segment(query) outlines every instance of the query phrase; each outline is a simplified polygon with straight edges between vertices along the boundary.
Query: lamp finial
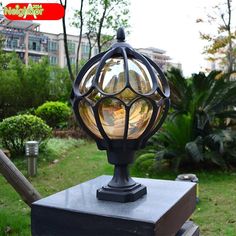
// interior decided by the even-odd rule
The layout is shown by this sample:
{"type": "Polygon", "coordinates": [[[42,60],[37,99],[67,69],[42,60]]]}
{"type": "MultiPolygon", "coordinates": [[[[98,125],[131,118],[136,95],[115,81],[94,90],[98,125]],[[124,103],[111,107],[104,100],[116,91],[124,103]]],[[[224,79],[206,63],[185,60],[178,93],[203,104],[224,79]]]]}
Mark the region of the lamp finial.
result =
{"type": "Polygon", "coordinates": [[[123,27],[120,27],[117,31],[117,41],[120,42],[125,42],[125,32],[123,27]]]}

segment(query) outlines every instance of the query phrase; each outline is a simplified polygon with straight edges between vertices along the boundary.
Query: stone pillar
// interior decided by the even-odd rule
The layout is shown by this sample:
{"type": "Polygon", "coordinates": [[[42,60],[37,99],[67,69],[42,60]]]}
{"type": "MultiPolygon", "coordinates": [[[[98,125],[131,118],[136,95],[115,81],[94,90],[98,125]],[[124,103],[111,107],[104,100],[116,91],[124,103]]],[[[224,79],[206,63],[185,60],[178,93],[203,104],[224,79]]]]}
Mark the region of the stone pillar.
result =
{"type": "Polygon", "coordinates": [[[185,223],[194,211],[196,202],[196,184],[187,182],[182,182],[162,180],[156,180],[140,178],[134,178],[135,181],[147,186],[147,194],[135,202],[123,203],[98,200],[96,197],[96,190],[111,180],[111,176],[101,176],[96,178],[35,202],[32,206],[32,212],[31,216],[32,222],[32,236],[64,236],[68,235],[73,236],[134,236],[172,236],[176,235],[180,236],[195,236],[199,235],[199,231],[198,226],[191,222],[185,223]]]}

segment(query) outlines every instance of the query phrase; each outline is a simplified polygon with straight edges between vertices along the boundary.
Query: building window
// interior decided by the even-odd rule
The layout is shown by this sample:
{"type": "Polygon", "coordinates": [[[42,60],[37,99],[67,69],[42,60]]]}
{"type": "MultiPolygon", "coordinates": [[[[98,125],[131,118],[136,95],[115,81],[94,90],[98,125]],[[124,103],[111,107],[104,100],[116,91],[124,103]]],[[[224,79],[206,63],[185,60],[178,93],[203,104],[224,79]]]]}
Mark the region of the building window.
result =
{"type": "Polygon", "coordinates": [[[36,42],[33,42],[32,45],[32,50],[36,50],[36,42]]]}
{"type": "Polygon", "coordinates": [[[31,41],[30,39],[29,44],[29,50],[37,51],[41,51],[41,49],[40,42],[36,41],[31,41]]]}
{"type": "Polygon", "coordinates": [[[7,44],[6,42],[7,48],[11,48],[11,40],[9,39],[7,39],[7,44]]]}
{"type": "Polygon", "coordinates": [[[82,59],[88,59],[89,55],[89,45],[86,43],[82,42],[81,47],[81,55],[82,59]]]}
{"type": "Polygon", "coordinates": [[[58,64],[58,60],[56,56],[50,56],[49,59],[50,64],[53,65],[57,65],[58,64]]]}
{"type": "Polygon", "coordinates": [[[48,51],[53,52],[54,52],[58,50],[58,43],[54,41],[49,41],[48,44],[48,51]]]}
{"type": "Polygon", "coordinates": [[[67,66],[67,60],[65,56],[64,59],[64,66],[67,66]]]}
{"type": "Polygon", "coordinates": [[[15,38],[12,39],[8,38],[5,42],[6,47],[9,48],[14,49],[19,47],[19,39],[15,38]]]}
{"type": "Polygon", "coordinates": [[[75,43],[70,40],[68,40],[67,43],[68,43],[68,47],[69,53],[71,53],[75,54],[75,43]]]}
{"type": "Polygon", "coordinates": [[[18,48],[18,40],[17,39],[13,39],[12,42],[12,47],[13,49],[18,48]]]}
{"type": "MultiPolygon", "coordinates": [[[[76,60],[75,57],[70,57],[70,61],[71,65],[74,65],[76,60]]],[[[64,65],[67,66],[67,60],[65,56],[64,59],[64,65]]]]}
{"type": "Polygon", "coordinates": [[[75,57],[70,57],[70,62],[72,65],[75,64],[75,57]]]}
{"type": "Polygon", "coordinates": [[[97,47],[95,47],[94,50],[94,55],[97,55],[99,52],[97,47]]]}
{"type": "Polygon", "coordinates": [[[30,60],[32,60],[34,62],[39,62],[41,58],[40,56],[32,55],[29,56],[30,60]]]}

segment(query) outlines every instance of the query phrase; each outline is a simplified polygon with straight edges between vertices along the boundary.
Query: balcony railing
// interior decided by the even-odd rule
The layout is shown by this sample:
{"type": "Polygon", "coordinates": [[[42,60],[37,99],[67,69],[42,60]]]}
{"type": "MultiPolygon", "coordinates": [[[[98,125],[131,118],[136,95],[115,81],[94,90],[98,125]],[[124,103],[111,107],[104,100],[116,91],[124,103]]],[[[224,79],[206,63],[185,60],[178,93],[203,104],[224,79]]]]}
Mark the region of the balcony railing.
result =
{"type": "Polygon", "coordinates": [[[28,49],[30,52],[38,53],[42,54],[40,53],[47,54],[48,52],[48,50],[46,48],[42,47],[35,47],[29,46],[28,49]]]}
{"type": "MultiPolygon", "coordinates": [[[[18,50],[25,51],[26,47],[25,49],[25,45],[15,46],[17,45],[4,45],[3,49],[4,48],[6,50],[13,50],[11,51],[18,50]]],[[[47,54],[48,52],[45,48],[41,48],[37,47],[36,48],[32,47],[28,47],[28,50],[32,52],[32,51],[36,53],[40,53],[47,54]]]]}
{"type": "Polygon", "coordinates": [[[4,49],[8,49],[13,50],[17,49],[20,50],[25,50],[25,45],[18,46],[14,45],[4,45],[4,49]]]}
{"type": "Polygon", "coordinates": [[[8,36],[12,36],[23,37],[25,36],[25,32],[19,31],[15,30],[17,31],[11,30],[1,30],[1,34],[8,36]]]}

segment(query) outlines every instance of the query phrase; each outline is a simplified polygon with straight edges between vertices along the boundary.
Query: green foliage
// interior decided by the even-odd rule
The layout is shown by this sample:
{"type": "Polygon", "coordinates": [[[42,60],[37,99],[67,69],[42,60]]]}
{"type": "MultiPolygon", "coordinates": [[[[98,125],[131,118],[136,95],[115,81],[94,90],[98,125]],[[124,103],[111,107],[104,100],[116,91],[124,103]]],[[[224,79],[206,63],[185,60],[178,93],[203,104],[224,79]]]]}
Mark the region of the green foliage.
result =
{"type": "Polygon", "coordinates": [[[200,38],[206,42],[206,46],[204,48],[204,53],[209,56],[208,60],[215,62],[222,65],[222,66],[227,68],[227,72],[231,73],[236,64],[236,54],[234,48],[234,41],[236,37],[236,33],[234,29],[235,27],[235,22],[233,19],[233,15],[234,11],[233,4],[231,0],[220,0],[216,5],[211,7],[211,9],[207,9],[206,13],[206,17],[197,19],[196,22],[199,23],[204,23],[210,25],[211,29],[211,33],[200,32],[200,38]]]}
{"type": "Polygon", "coordinates": [[[56,128],[60,126],[63,123],[67,122],[71,113],[71,109],[65,103],[61,102],[57,102],[49,101],[51,102],[47,102],[40,106],[35,110],[35,114],[39,117],[43,119],[48,125],[54,128],[56,128]]]}
{"type": "Polygon", "coordinates": [[[180,116],[176,116],[172,119],[169,120],[164,123],[163,128],[160,132],[154,135],[149,142],[149,146],[150,146],[156,149],[155,157],[159,165],[165,160],[172,169],[177,170],[182,162],[188,162],[188,159],[186,151],[186,145],[189,141],[193,140],[192,125],[192,120],[190,115],[182,115],[180,116]]]}
{"type": "Polygon", "coordinates": [[[156,147],[156,153],[155,155],[158,165],[165,163],[169,165],[174,171],[178,171],[179,168],[189,169],[200,168],[208,168],[216,166],[226,169],[236,165],[236,154],[235,150],[236,142],[236,133],[229,130],[220,130],[205,136],[198,135],[197,137],[191,124],[184,122],[185,120],[184,116],[177,116],[165,123],[162,131],[153,136],[148,144],[152,147],[156,147]],[[180,125],[181,120],[183,123],[180,125]]]}
{"type": "Polygon", "coordinates": [[[203,73],[195,74],[188,80],[184,78],[179,70],[173,69],[167,73],[171,89],[171,99],[172,109],[168,119],[164,124],[162,129],[150,139],[148,146],[144,151],[151,154],[155,148],[155,153],[157,164],[166,164],[176,171],[180,168],[199,168],[220,167],[225,169],[235,166],[236,154],[235,150],[236,142],[236,133],[232,131],[229,126],[232,123],[226,124],[224,118],[234,118],[236,114],[234,107],[236,103],[236,82],[226,80],[226,75],[213,71],[207,76],[203,73]]]}
{"type": "Polygon", "coordinates": [[[176,69],[173,69],[167,73],[171,89],[171,101],[173,109],[173,115],[184,114],[189,114],[193,118],[194,126],[201,132],[208,131],[209,125],[213,125],[216,118],[220,120],[227,118],[234,118],[236,114],[234,107],[236,103],[236,81],[227,81],[227,75],[220,73],[222,72],[212,71],[207,77],[204,73],[194,74],[191,79],[186,79],[181,75],[180,71],[176,69]]]}
{"type": "Polygon", "coordinates": [[[8,149],[13,153],[16,154],[20,154],[24,153],[24,150],[25,142],[31,140],[35,140],[39,142],[40,143],[50,137],[51,133],[51,128],[46,125],[43,120],[38,117],[31,115],[17,115],[19,116],[14,116],[4,119],[0,124],[0,135],[1,141],[4,147],[8,149]]]}
{"type": "Polygon", "coordinates": [[[79,28],[83,27],[83,31],[84,31],[88,39],[90,46],[90,50],[97,45],[99,53],[107,48],[115,37],[117,29],[122,26],[127,29],[129,28],[128,19],[129,21],[129,6],[130,2],[127,0],[89,0],[88,4],[84,4],[82,15],[80,10],[76,10],[74,15],[74,19],[72,25],[79,28]],[[81,22],[81,15],[82,17],[82,22],[81,22]]]}
{"type": "Polygon", "coordinates": [[[2,50],[4,40],[3,39],[0,34],[0,70],[5,70],[8,66],[8,64],[11,59],[12,55],[16,54],[14,53],[7,53],[2,50]]]}
{"type": "MultiPolygon", "coordinates": [[[[61,69],[57,67],[51,67],[48,62],[47,58],[43,58],[40,62],[36,63],[31,63],[27,68],[22,62],[16,54],[8,54],[9,60],[5,69],[0,70],[1,85],[0,88],[0,120],[10,116],[15,115],[19,112],[35,108],[42,104],[48,100],[59,100],[64,101],[68,100],[70,94],[71,86],[67,71],[65,69],[61,69]]],[[[4,66],[1,62],[1,52],[0,55],[0,68],[4,66]]]]}
{"type": "MultiPolygon", "coordinates": [[[[72,89],[71,82],[69,78],[68,70],[64,68],[63,69],[58,66],[52,66],[54,67],[50,67],[50,77],[48,78],[49,90],[49,96],[48,100],[55,101],[68,101],[70,97],[71,89],[72,89]]],[[[81,65],[80,68],[82,67],[81,65]]]]}

